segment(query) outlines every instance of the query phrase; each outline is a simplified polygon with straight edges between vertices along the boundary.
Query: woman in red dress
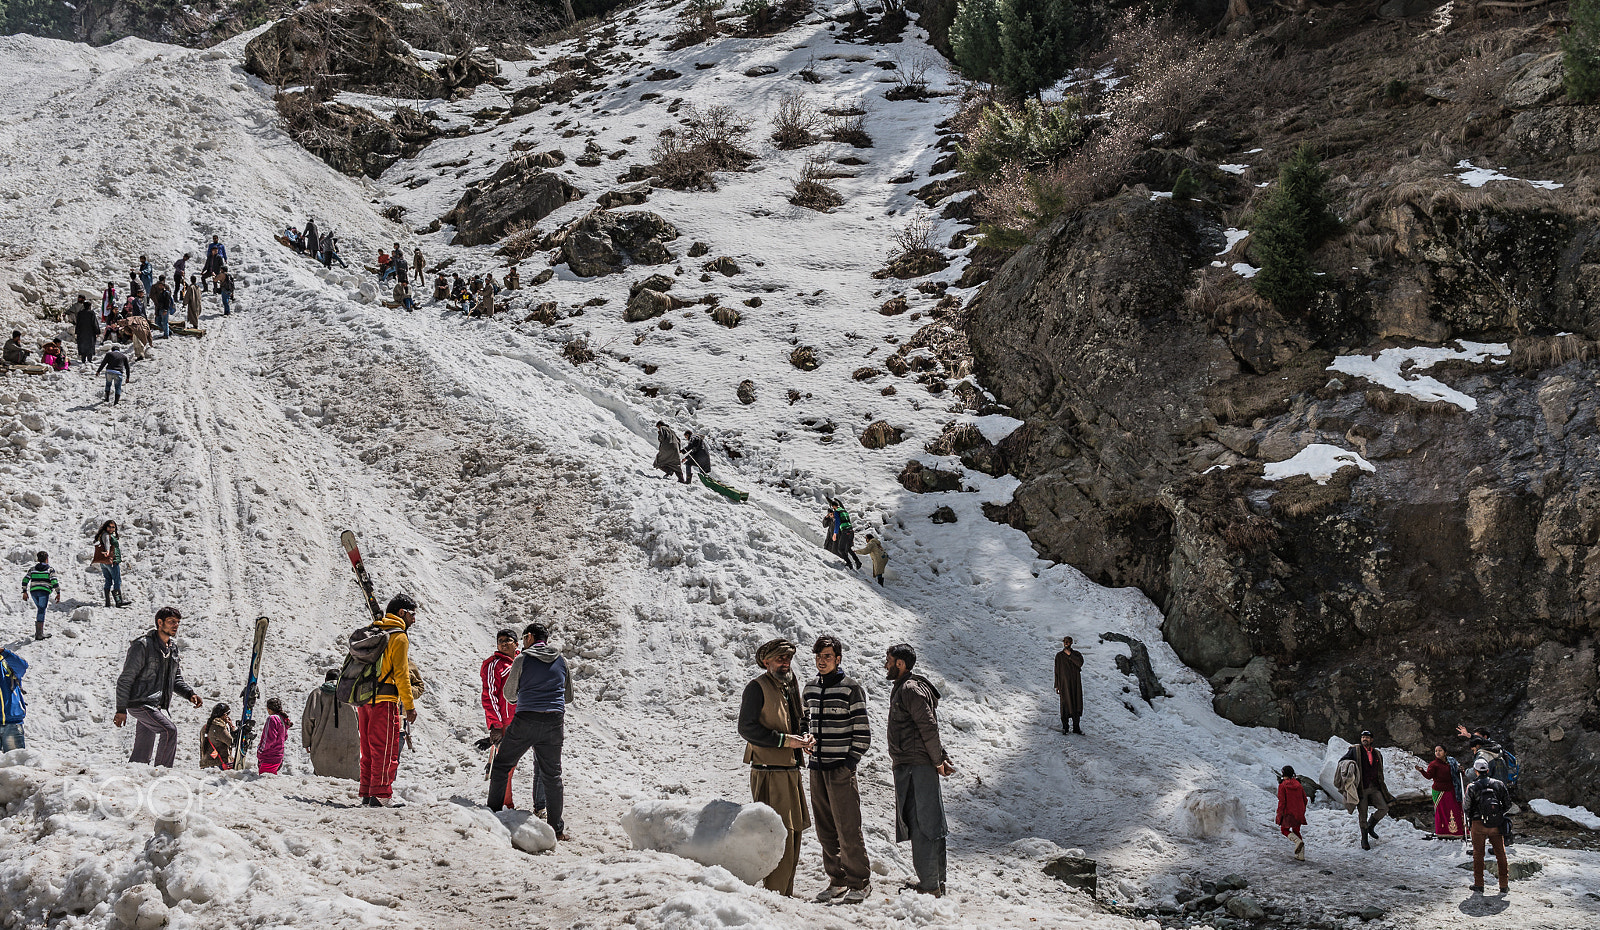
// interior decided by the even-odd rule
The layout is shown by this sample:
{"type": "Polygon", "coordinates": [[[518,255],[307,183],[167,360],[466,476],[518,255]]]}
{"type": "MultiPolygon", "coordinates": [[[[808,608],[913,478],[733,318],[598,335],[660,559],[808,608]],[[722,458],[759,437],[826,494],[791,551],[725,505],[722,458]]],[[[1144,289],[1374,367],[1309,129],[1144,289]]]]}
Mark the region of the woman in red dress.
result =
{"type": "Polygon", "coordinates": [[[1425,768],[1421,766],[1414,767],[1418,773],[1431,779],[1435,816],[1434,836],[1438,838],[1450,838],[1459,839],[1464,836],[1464,822],[1462,806],[1456,794],[1455,775],[1443,746],[1434,746],[1434,757],[1425,768]]]}

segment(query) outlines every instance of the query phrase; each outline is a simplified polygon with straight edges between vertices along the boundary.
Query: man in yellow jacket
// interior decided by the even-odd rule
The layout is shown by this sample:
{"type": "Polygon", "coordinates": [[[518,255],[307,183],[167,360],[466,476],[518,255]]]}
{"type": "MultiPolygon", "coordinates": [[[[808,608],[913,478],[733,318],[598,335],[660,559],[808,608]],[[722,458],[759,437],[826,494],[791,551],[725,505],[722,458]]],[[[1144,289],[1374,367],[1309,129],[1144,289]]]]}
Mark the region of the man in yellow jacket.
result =
{"type": "Polygon", "coordinates": [[[387,647],[377,666],[378,693],[372,702],[358,707],[358,725],[360,736],[360,787],[363,807],[403,807],[405,802],[393,798],[392,789],[397,774],[402,733],[401,716],[409,723],[416,719],[410,673],[408,629],[415,621],[416,602],[408,595],[399,593],[389,602],[385,616],[373,625],[389,633],[387,647]]]}

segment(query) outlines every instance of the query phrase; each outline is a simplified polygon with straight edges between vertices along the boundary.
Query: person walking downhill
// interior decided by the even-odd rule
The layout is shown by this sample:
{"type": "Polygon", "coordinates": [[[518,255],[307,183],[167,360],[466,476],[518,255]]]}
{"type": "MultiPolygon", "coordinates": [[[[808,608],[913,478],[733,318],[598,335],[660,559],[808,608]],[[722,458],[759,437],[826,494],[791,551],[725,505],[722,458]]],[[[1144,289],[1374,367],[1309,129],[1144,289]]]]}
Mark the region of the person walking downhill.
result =
{"type": "Polygon", "coordinates": [[[105,374],[104,400],[119,406],[121,392],[124,384],[131,382],[131,361],[121,347],[114,346],[104,354],[96,371],[96,375],[105,374]]]}
{"type": "Polygon", "coordinates": [[[324,682],[308,694],[302,717],[301,745],[310,755],[314,775],[360,781],[360,745],[356,706],[338,701],[337,693],[339,668],[327,669],[324,682]]]}
{"type": "Polygon", "coordinates": [[[226,771],[233,770],[233,754],[238,731],[231,719],[231,707],[226,703],[217,703],[212,709],[202,730],[200,749],[200,765],[201,769],[216,768],[226,771]]]}
{"type": "Polygon", "coordinates": [[[873,577],[880,586],[884,586],[884,577],[888,556],[880,541],[872,534],[867,534],[865,546],[853,552],[871,556],[873,577]]]}
{"type": "Polygon", "coordinates": [[[1414,766],[1417,772],[1431,780],[1432,799],[1434,806],[1434,838],[1462,839],[1466,834],[1462,805],[1456,795],[1456,783],[1457,771],[1453,759],[1449,758],[1443,745],[1435,745],[1434,756],[1426,767],[1414,766]]]}
{"type": "Polygon", "coordinates": [[[393,784],[397,776],[402,734],[400,721],[415,722],[416,714],[410,676],[408,630],[415,623],[417,604],[410,596],[402,593],[391,598],[383,618],[372,624],[389,635],[385,649],[377,664],[376,673],[379,684],[372,702],[359,706],[357,715],[360,734],[360,791],[362,807],[405,807],[404,801],[393,799],[393,784]]]}
{"type": "MultiPolygon", "coordinates": [[[[487,768],[491,771],[506,731],[512,723],[516,712],[515,689],[509,695],[505,693],[505,684],[519,650],[515,634],[509,628],[497,631],[496,650],[480,665],[481,696],[490,743],[493,747],[487,768]]],[[[534,814],[543,817],[546,809],[546,798],[537,775],[537,759],[534,760],[534,814]]],[[[515,775],[514,769],[507,773],[504,807],[514,808],[512,787],[515,775]]]]}
{"type": "Polygon", "coordinates": [[[1492,846],[1496,858],[1499,893],[1503,895],[1509,892],[1509,869],[1501,823],[1510,808],[1509,789],[1504,782],[1490,776],[1488,760],[1479,759],[1474,762],[1475,779],[1466,789],[1465,815],[1470,825],[1473,854],[1473,891],[1482,893],[1484,889],[1483,881],[1485,844],[1492,846]]]}
{"type": "Polygon", "coordinates": [[[267,700],[265,706],[268,714],[257,749],[257,765],[259,774],[277,774],[284,760],[288,731],[293,728],[293,723],[284,710],[279,699],[274,697],[267,700]]]}
{"type": "Polygon", "coordinates": [[[896,800],[896,842],[910,841],[917,882],[905,884],[905,888],[941,898],[945,892],[947,827],[942,801],[941,777],[948,777],[954,770],[940,740],[936,710],[941,695],[929,680],[913,673],[917,657],[909,643],[891,646],[885,656],[885,677],[893,682],[887,726],[887,747],[892,766],[896,800]]]}
{"type": "Polygon", "coordinates": [[[51,635],[44,631],[44,623],[50,596],[54,594],[56,604],[60,604],[60,585],[52,566],[48,563],[48,553],[39,550],[36,554],[36,565],[22,577],[22,587],[25,600],[31,600],[37,609],[35,641],[46,639],[51,635]]]}
{"type": "Polygon", "coordinates": [[[870,865],[863,838],[859,787],[855,770],[872,742],[863,687],[840,669],[843,647],[837,637],[823,636],[815,641],[813,651],[818,675],[805,686],[803,698],[815,747],[811,755],[809,775],[815,826],[829,885],[816,899],[851,904],[864,902],[870,890],[870,865]]]}
{"type": "Polygon", "coordinates": [[[1062,649],[1055,654],[1054,687],[1060,698],[1060,710],[1063,734],[1075,732],[1082,736],[1080,719],[1084,708],[1081,670],[1084,664],[1084,654],[1073,650],[1073,637],[1065,636],[1062,641],[1062,649]]]}
{"type": "Polygon", "coordinates": [[[1304,788],[1292,766],[1286,766],[1282,770],[1278,787],[1278,807],[1275,821],[1278,825],[1283,836],[1293,838],[1295,844],[1294,859],[1304,862],[1304,842],[1300,828],[1306,824],[1307,799],[1304,788]]]}
{"type": "Polygon", "coordinates": [[[665,422],[659,421],[655,424],[658,432],[658,449],[653,466],[668,476],[675,476],[679,483],[689,483],[683,472],[683,456],[675,433],[665,422]]]}
{"type": "Polygon", "coordinates": [[[99,319],[85,295],[79,295],[77,302],[74,306],[74,336],[80,359],[85,363],[94,361],[97,340],[100,334],[99,319]]]}
{"type": "Polygon", "coordinates": [[[862,564],[854,550],[854,529],[848,513],[840,501],[836,499],[830,502],[833,507],[837,548],[836,552],[844,561],[847,568],[861,569],[862,564]]]}
{"type": "Polygon", "coordinates": [[[537,793],[542,792],[546,801],[547,821],[562,842],[570,838],[566,830],[561,758],[564,736],[565,707],[574,700],[572,678],[564,657],[548,645],[549,632],[542,624],[531,623],[523,630],[523,648],[507,671],[502,688],[515,688],[515,713],[501,740],[491,769],[488,806],[493,811],[501,811],[508,800],[511,774],[524,754],[533,750],[537,772],[536,807],[539,803],[537,793]]]}
{"type": "Polygon", "coordinates": [[[783,819],[787,832],[785,851],[777,867],[762,880],[765,888],[792,898],[802,832],[811,825],[800,774],[802,752],[814,751],[817,739],[808,732],[804,704],[790,665],[797,648],[789,640],[780,638],[765,642],[756,651],[756,661],[764,672],[749,682],[743,691],[738,716],[738,732],[747,742],[742,761],[751,766],[751,791],[753,801],[768,805],[783,819]]]}
{"type": "Polygon", "coordinates": [[[94,538],[94,551],[92,564],[99,565],[104,581],[105,607],[112,607],[114,598],[116,607],[122,608],[129,606],[131,602],[124,599],[121,590],[121,551],[117,523],[113,520],[107,520],[102,525],[94,538]]]}
{"type": "Polygon", "coordinates": [[[171,768],[175,762],[177,728],[167,713],[174,693],[187,699],[195,708],[203,705],[202,699],[184,679],[173,639],[181,622],[181,614],[176,608],[168,606],[156,611],[154,628],[130,642],[123,669],[116,683],[114,726],[121,728],[130,714],[136,719],[136,730],[129,762],[152,763],[157,766],[171,768]]]}
{"type": "Polygon", "coordinates": [[[26,748],[24,725],[26,710],[22,682],[28,668],[28,663],[9,649],[0,648],[0,752],[8,752],[26,748]]]}
{"type": "MultiPolygon", "coordinates": [[[[1353,747],[1342,757],[1341,762],[1354,761],[1359,777],[1355,806],[1358,816],[1358,825],[1362,831],[1361,846],[1364,850],[1370,849],[1370,840],[1378,838],[1375,827],[1387,813],[1393,798],[1386,786],[1382,755],[1374,745],[1374,739],[1371,731],[1362,731],[1359,745],[1353,747]],[[1368,813],[1369,806],[1374,810],[1369,820],[1368,813]]],[[[1351,808],[1348,799],[1345,807],[1351,808]]]]}

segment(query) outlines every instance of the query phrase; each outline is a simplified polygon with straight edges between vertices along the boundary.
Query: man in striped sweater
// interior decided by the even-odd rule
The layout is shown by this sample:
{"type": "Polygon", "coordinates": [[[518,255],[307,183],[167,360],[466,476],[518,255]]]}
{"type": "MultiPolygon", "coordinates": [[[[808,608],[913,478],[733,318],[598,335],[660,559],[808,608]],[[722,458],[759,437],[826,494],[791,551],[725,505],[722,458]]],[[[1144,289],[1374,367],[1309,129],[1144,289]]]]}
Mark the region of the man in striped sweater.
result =
{"type": "Polygon", "coordinates": [[[864,843],[856,770],[871,741],[863,687],[840,669],[843,646],[834,636],[821,636],[812,646],[818,675],[805,686],[803,697],[816,745],[809,765],[814,821],[830,886],[818,895],[819,902],[863,903],[870,889],[869,862],[864,843]]]}

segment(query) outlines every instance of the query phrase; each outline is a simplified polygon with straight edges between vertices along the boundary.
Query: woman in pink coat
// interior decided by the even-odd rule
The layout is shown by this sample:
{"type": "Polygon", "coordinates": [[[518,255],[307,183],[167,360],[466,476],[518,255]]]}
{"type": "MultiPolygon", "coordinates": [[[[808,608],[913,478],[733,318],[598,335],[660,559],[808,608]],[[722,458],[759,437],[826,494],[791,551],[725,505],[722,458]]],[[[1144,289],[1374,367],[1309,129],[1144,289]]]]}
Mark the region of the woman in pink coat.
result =
{"type": "Polygon", "coordinates": [[[262,774],[277,774],[284,759],[284,749],[289,729],[294,725],[284,711],[278,698],[269,698],[266,704],[268,714],[257,751],[258,771],[262,774]]]}

